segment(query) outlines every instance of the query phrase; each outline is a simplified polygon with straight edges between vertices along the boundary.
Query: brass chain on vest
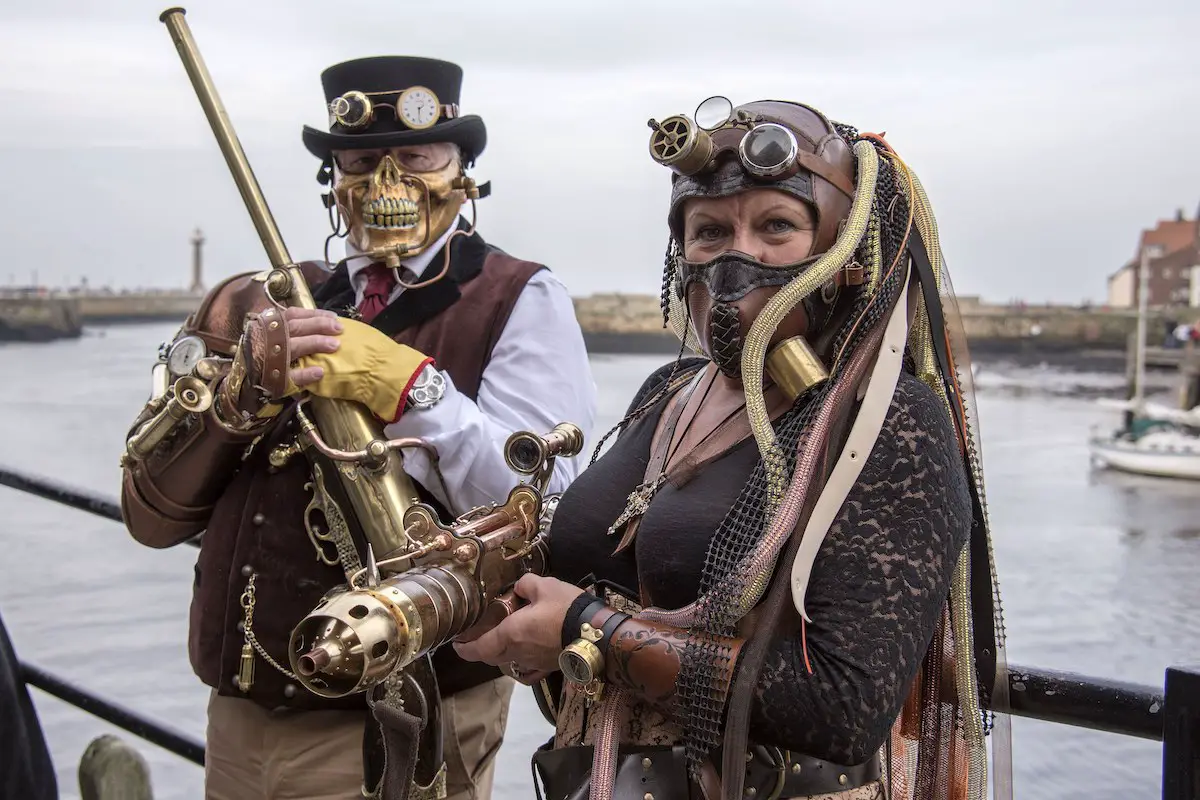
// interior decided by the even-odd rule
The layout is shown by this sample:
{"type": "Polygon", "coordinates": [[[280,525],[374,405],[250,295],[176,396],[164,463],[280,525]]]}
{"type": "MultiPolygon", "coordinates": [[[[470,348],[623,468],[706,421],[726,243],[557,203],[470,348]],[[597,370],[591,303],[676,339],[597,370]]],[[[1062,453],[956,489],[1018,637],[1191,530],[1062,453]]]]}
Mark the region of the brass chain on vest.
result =
{"type": "Polygon", "coordinates": [[[254,651],[258,652],[265,661],[289,678],[298,681],[298,677],[282,666],[266,652],[253,632],[252,627],[255,602],[255,585],[256,573],[252,573],[240,600],[244,613],[243,630],[245,641],[241,653],[238,676],[238,689],[247,694],[253,684],[254,668],[254,651]]]}

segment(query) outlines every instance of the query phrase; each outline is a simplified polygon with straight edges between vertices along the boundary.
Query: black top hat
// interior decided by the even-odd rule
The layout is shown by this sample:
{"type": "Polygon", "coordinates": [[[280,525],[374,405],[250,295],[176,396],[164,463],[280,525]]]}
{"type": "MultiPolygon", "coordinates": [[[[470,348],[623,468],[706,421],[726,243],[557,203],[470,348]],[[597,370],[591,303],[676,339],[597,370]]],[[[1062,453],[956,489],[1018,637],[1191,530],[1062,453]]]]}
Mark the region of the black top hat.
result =
{"type": "Polygon", "coordinates": [[[328,133],[304,125],[303,140],[308,150],[320,159],[328,158],[333,150],[390,147],[438,142],[451,142],[463,148],[465,163],[471,164],[486,147],[486,129],[482,119],[475,115],[460,116],[458,110],[463,71],[457,64],[435,59],[404,56],[379,56],[348,61],[329,67],[321,75],[330,121],[328,133]],[[364,109],[361,96],[351,92],[363,93],[372,107],[374,113],[356,128],[335,120],[335,111],[350,112],[342,119],[358,117],[364,109]],[[402,96],[410,102],[400,104],[412,112],[413,120],[407,122],[396,107],[402,96]],[[424,128],[433,115],[436,106],[436,122],[424,128]],[[347,97],[340,105],[337,99],[347,97]]]}

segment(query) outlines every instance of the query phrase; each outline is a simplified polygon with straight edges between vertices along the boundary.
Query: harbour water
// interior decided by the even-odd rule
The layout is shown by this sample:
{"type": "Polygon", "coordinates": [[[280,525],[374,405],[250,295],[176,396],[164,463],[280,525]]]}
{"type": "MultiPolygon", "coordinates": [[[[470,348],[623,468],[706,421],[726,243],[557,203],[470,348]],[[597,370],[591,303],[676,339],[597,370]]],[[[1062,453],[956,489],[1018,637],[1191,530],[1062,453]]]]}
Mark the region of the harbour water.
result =
{"type": "MultiPolygon", "coordinates": [[[[1200,485],[1091,472],[1085,445],[1090,426],[1116,424],[1113,412],[1097,408],[1089,396],[1115,387],[1120,376],[1075,375],[983,365],[977,382],[985,468],[1011,662],[1160,685],[1166,665],[1194,661],[1200,642],[1200,580],[1200,485]]],[[[187,612],[196,550],[185,547],[156,552],[134,543],[120,525],[0,487],[0,610],[22,658],[202,739],[207,691],[192,674],[186,655],[187,612]]],[[[0,463],[116,497],[123,435],[148,392],[149,366],[159,342],[173,334],[176,325],[153,324],[90,329],[78,340],[0,348],[0,463]]],[[[1016,798],[1149,798],[1159,795],[1160,748],[1153,743],[1016,718],[1013,728],[1016,798]]],[[[114,732],[135,744],[151,764],[156,799],[173,800],[202,797],[202,770],[37,691],[32,690],[58,769],[63,798],[78,797],[75,770],[86,743],[102,732],[114,732]]],[[[533,797],[528,755],[551,734],[526,690],[516,692],[505,746],[499,755],[497,800],[533,797]]],[[[592,363],[601,398],[597,436],[617,419],[644,376],[666,358],[658,356],[595,356],[592,363]]]]}

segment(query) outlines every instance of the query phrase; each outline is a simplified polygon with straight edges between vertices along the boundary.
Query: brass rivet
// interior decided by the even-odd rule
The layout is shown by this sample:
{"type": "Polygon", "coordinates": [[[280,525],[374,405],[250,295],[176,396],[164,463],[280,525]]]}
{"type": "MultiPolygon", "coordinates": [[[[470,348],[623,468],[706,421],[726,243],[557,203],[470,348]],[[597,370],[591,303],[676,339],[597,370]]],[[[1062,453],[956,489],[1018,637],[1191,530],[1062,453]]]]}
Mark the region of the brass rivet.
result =
{"type": "Polygon", "coordinates": [[[253,514],[252,523],[255,525],[261,525],[265,520],[265,516],[260,512],[253,514]]]}
{"type": "Polygon", "coordinates": [[[650,758],[647,757],[642,759],[642,765],[643,769],[648,770],[652,767],[652,762],[650,758]]]}
{"type": "Polygon", "coordinates": [[[746,755],[746,761],[749,762],[753,760],[753,753],[751,752],[747,752],[746,755]]]}
{"type": "Polygon", "coordinates": [[[292,684],[288,683],[284,688],[283,693],[286,698],[292,698],[296,693],[296,687],[292,684]]]}
{"type": "Polygon", "coordinates": [[[840,774],[838,780],[840,785],[845,785],[848,781],[848,777],[844,774],[840,774]]]}
{"type": "Polygon", "coordinates": [[[746,795],[752,797],[756,795],[757,791],[756,787],[748,787],[745,792],[746,795]]]}
{"type": "Polygon", "coordinates": [[[644,794],[643,800],[654,800],[653,795],[652,793],[648,792],[644,794]]]}
{"type": "Polygon", "coordinates": [[[797,763],[792,765],[791,770],[794,774],[800,774],[802,769],[801,764],[797,763]]]}
{"type": "Polygon", "coordinates": [[[281,352],[282,348],[281,345],[276,344],[273,348],[273,352],[277,354],[281,352]]]}
{"type": "Polygon", "coordinates": [[[273,330],[278,328],[280,324],[276,321],[270,323],[269,327],[273,330]]]}
{"type": "Polygon", "coordinates": [[[245,577],[249,577],[253,572],[252,566],[247,564],[241,568],[241,574],[245,577]]]}
{"type": "Polygon", "coordinates": [[[272,376],[277,379],[280,375],[280,370],[276,369],[272,371],[272,376]]]}

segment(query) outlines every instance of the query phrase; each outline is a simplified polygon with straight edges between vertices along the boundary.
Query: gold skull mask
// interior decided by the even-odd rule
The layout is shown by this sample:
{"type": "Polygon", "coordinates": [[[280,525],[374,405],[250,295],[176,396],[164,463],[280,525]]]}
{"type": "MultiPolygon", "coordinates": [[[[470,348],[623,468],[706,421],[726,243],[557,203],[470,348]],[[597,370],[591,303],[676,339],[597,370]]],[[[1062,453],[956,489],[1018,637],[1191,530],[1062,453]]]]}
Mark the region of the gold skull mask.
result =
{"type": "Polygon", "coordinates": [[[382,150],[345,151],[337,154],[339,176],[334,188],[339,208],[348,225],[350,242],[363,252],[382,248],[407,247],[400,256],[405,258],[419,255],[434,243],[451,227],[465,199],[464,190],[455,187],[456,180],[463,174],[461,162],[453,145],[440,143],[382,150]]]}

